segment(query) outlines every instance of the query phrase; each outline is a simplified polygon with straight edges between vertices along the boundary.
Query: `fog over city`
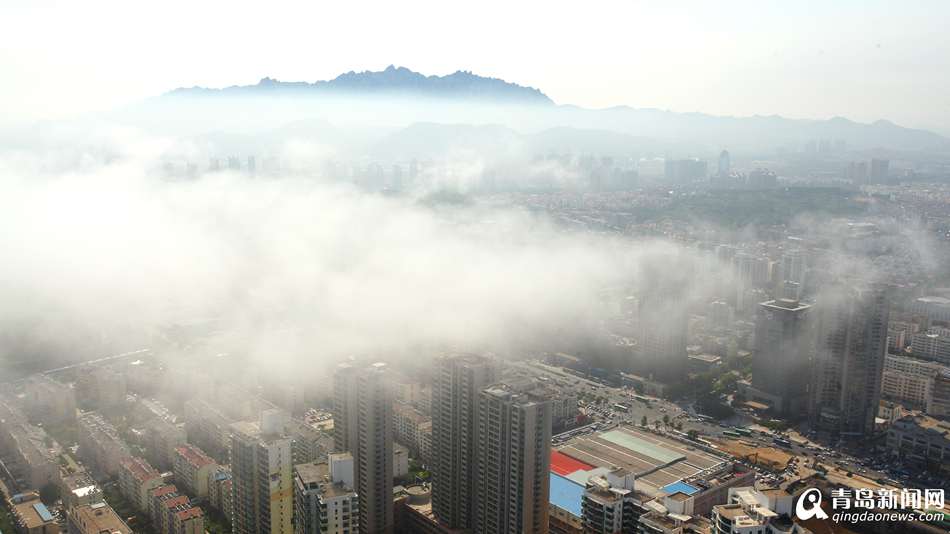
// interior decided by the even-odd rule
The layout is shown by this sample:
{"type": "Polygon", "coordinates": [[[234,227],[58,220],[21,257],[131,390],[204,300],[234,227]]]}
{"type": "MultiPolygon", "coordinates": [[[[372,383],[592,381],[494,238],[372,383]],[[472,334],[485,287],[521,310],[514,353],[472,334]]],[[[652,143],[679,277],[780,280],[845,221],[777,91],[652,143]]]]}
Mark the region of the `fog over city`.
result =
{"type": "Polygon", "coordinates": [[[440,6],[373,7],[231,6],[222,13],[204,5],[135,11],[114,3],[101,18],[64,2],[14,3],[0,8],[1,32],[0,83],[0,531],[83,534],[707,534],[753,532],[950,532],[944,488],[950,487],[950,152],[946,34],[937,23],[944,5],[788,6],[634,3],[572,10],[487,5],[447,31],[440,6]]]}

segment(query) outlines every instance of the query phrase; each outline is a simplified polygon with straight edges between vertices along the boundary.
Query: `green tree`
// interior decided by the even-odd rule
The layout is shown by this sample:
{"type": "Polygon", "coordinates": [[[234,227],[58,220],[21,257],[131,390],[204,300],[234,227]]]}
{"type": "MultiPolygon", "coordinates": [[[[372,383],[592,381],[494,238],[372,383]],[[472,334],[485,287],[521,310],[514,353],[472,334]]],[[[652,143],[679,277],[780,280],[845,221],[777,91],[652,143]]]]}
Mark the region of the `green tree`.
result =
{"type": "Polygon", "coordinates": [[[642,416],[640,424],[641,426],[646,427],[648,424],[648,419],[646,415],[642,416]]]}
{"type": "Polygon", "coordinates": [[[48,483],[40,489],[40,497],[43,503],[48,505],[52,504],[60,498],[61,494],[60,490],[58,485],[52,483],[48,483]]]}

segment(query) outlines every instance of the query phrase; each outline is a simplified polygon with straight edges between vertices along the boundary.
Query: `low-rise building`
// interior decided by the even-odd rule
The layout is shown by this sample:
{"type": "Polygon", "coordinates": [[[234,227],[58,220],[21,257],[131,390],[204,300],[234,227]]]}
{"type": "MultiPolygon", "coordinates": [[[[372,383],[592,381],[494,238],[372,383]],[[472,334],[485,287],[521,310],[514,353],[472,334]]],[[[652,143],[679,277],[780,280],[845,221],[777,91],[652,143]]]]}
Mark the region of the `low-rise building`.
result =
{"type": "Polygon", "coordinates": [[[207,498],[209,491],[208,483],[211,473],[216,470],[217,464],[199,448],[189,443],[175,448],[175,455],[173,463],[173,469],[176,483],[187,493],[199,499],[207,498]]]}
{"type": "Polygon", "coordinates": [[[172,470],[175,454],[175,448],[188,442],[184,426],[165,418],[155,418],[145,425],[144,440],[147,456],[150,462],[159,469],[172,470]]]}
{"type": "Polygon", "coordinates": [[[651,510],[640,517],[637,534],[708,534],[712,533],[710,521],[701,516],[695,516],[675,514],[658,510],[651,510]]]}
{"type": "Polygon", "coordinates": [[[906,416],[894,422],[888,429],[886,442],[889,449],[902,457],[935,466],[944,471],[950,471],[950,421],[944,421],[926,416],[906,416]]]}
{"type": "Polygon", "coordinates": [[[927,414],[935,417],[950,418],[950,368],[945,368],[936,376],[935,376],[930,398],[926,407],[927,414]]]}
{"type": "Polygon", "coordinates": [[[229,464],[230,426],[233,421],[207,402],[201,399],[193,399],[185,403],[184,408],[185,428],[188,442],[194,444],[218,462],[222,464],[229,464]]]}
{"type": "Polygon", "coordinates": [[[403,402],[396,402],[393,406],[393,430],[395,441],[408,447],[413,456],[419,458],[426,464],[430,461],[429,453],[431,448],[431,439],[432,419],[413,406],[403,402]]]}
{"type": "Polygon", "coordinates": [[[7,466],[18,480],[26,487],[40,489],[50,484],[60,484],[60,471],[58,461],[60,446],[42,429],[14,416],[10,419],[4,419],[0,426],[0,454],[4,454],[8,460],[7,466]]]}
{"type": "Polygon", "coordinates": [[[119,435],[115,427],[99,414],[95,412],[85,412],[79,416],[77,426],[78,456],[95,472],[107,476],[117,476],[121,461],[131,455],[128,447],[119,435]]]}
{"type": "Polygon", "coordinates": [[[604,475],[591,477],[588,481],[582,499],[582,519],[584,532],[588,534],[624,534],[636,532],[640,516],[651,510],[643,506],[652,498],[635,491],[633,478],[626,470],[614,469],[604,475]]]}
{"type": "Polygon", "coordinates": [[[46,424],[74,423],[76,417],[77,408],[75,392],[71,386],[57,381],[44,374],[37,374],[29,377],[24,388],[24,402],[27,412],[32,419],[40,421],[46,424]]]}
{"type": "Polygon", "coordinates": [[[205,534],[204,525],[204,514],[200,508],[189,505],[182,506],[171,512],[170,523],[170,530],[164,534],[205,534]]]}
{"type": "Polygon", "coordinates": [[[149,508],[149,491],[164,484],[161,474],[150,465],[145,459],[137,457],[129,457],[121,460],[118,475],[120,492],[137,510],[147,512],[149,508]]]}
{"type": "Polygon", "coordinates": [[[222,466],[217,466],[214,470],[209,473],[208,488],[208,505],[212,508],[220,512],[227,517],[231,517],[231,497],[232,487],[231,472],[229,468],[222,466]]]}
{"type": "Polygon", "coordinates": [[[791,515],[795,500],[792,495],[781,489],[758,491],[753,487],[730,488],[728,503],[714,506],[712,512],[712,534],[758,534],[765,532],[776,534],[810,534],[809,530],[792,520],[791,515]]]}
{"type": "Polygon", "coordinates": [[[93,504],[77,506],[71,509],[68,514],[68,534],[100,534],[104,533],[115,534],[132,534],[132,530],[128,526],[114,511],[105,501],[93,504]]]}
{"type": "Polygon", "coordinates": [[[911,345],[912,352],[916,357],[937,362],[946,365],[950,365],[950,328],[930,328],[926,332],[915,334],[911,345]]]}
{"type": "Polygon", "coordinates": [[[920,408],[925,407],[932,396],[935,377],[945,368],[936,362],[923,360],[911,357],[888,354],[885,358],[884,368],[882,376],[882,396],[892,400],[896,400],[920,408]]]}
{"type": "Polygon", "coordinates": [[[16,495],[11,499],[10,506],[14,522],[20,534],[59,534],[60,530],[56,519],[42,502],[37,492],[16,495]]]}
{"type": "Polygon", "coordinates": [[[394,513],[396,534],[465,534],[470,531],[459,529],[453,529],[438,520],[432,510],[431,489],[428,485],[414,485],[405,487],[399,486],[394,489],[396,508],[394,513]]]}

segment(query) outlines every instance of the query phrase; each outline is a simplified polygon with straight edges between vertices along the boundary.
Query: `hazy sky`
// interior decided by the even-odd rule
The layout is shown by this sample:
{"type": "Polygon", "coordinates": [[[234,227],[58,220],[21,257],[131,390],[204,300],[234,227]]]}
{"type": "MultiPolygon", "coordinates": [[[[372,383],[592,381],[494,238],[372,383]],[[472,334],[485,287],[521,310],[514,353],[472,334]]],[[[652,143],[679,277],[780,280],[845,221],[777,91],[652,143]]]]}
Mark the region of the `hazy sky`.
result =
{"type": "Polygon", "coordinates": [[[378,70],[395,63],[428,74],[445,74],[462,69],[540,88],[557,102],[596,107],[621,105],[737,115],[774,114],[800,118],[824,118],[839,115],[866,122],[885,117],[903,125],[930,128],[950,135],[950,3],[943,0],[903,2],[863,1],[731,2],[519,2],[488,0],[467,3],[428,1],[378,2],[203,2],[172,0],[162,2],[5,0],[0,3],[0,116],[9,119],[47,118],[112,107],[184,85],[220,86],[255,83],[262,77],[311,81],[330,78],[349,70],[378,70]]]}

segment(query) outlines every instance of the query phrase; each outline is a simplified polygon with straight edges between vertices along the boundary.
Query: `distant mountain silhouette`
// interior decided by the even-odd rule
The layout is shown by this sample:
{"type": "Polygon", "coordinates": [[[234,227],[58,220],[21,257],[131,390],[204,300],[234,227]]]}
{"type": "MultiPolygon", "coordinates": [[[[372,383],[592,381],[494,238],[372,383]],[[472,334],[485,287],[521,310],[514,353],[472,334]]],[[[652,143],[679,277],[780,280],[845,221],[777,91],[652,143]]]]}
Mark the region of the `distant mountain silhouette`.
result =
{"type": "Polygon", "coordinates": [[[314,94],[312,95],[354,94],[397,95],[475,99],[525,104],[553,104],[550,98],[537,89],[510,83],[500,79],[479,76],[467,71],[460,71],[444,76],[427,76],[406,68],[391,65],[384,70],[376,72],[370,71],[344,73],[332,80],[314,82],[287,82],[265,77],[257,85],[235,86],[219,89],[197,87],[176,89],[166,94],[178,96],[185,95],[192,96],[205,95],[264,96],[314,94]]]}
{"type": "Polygon", "coordinates": [[[403,67],[390,66],[382,71],[348,72],[326,82],[284,82],[265,77],[258,84],[214,89],[197,87],[177,89],[125,109],[118,115],[124,120],[163,131],[182,129],[196,133],[207,132],[209,124],[220,130],[249,127],[277,129],[286,124],[304,119],[321,119],[344,131],[354,126],[367,132],[379,126],[389,131],[413,124],[417,125],[392,141],[420,151],[419,139],[428,139],[430,148],[447,144],[443,134],[465,145],[490,146],[495,142],[510,146],[511,139],[495,129],[460,130],[440,129],[433,125],[499,125],[518,131],[547,132],[543,135],[517,140],[530,145],[596,152],[628,146],[644,152],[677,154],[703,151],[716,154],[723,147],[756,151],[799,150],[806,144],[819,140],[842,140],[850,150],[874,150],[949,151],[950,140],[930,131],[902,127],[884,119],[864,124],[840,117],[828,119],[791,119],[775,115],[738,117],[625,106],[595,109],[555,103],[540,90],[460,70],[445,76],[427,76],[403,67]],[[492,135],[501,135],[500,140],[488,140],[492,135]]]}

